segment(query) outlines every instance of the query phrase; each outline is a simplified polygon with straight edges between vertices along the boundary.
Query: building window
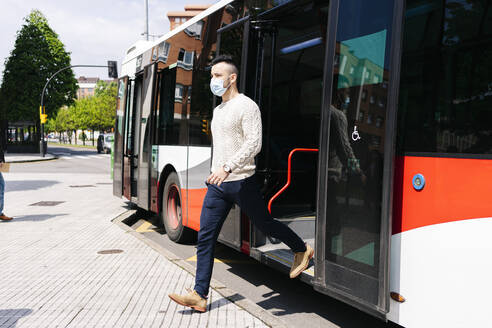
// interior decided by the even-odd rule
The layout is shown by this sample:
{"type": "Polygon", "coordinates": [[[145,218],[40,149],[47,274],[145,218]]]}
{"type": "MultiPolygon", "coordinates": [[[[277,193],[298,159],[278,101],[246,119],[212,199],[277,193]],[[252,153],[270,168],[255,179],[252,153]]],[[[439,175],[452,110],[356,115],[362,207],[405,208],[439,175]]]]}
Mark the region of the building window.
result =
{"type": "Polygon", "coordinates": [[[361,97],[363,101],[366,101],[367,97],[367,90],[364,89],[362,93],[362,96],[361,97]]]}
{"type": "Polygon", "coordinates": [[[363,122],[364,118],[364,113],[365,112],[361,111],[360,110],[358,120],[359,122],[363,122]]]}
{"type": "Polygon", "coordinates": [[[193,51],[187,51],[183,49],[180,49],[180,51],[178,55],[178,60],[177,65],[182,68],[186,70],[191,70],[193,67],[193,51]]]}
{"type": "Polygon", "coordinates": [[[367,124],[370,124],[368,125],[372,124],[373,118],[372,114],[368,114],[367,117],[367,124]]]}
{"type": "Polygon", "coordinates": [[[136,60],[136,71],[139,71],[141,68],[143,59],[143,55],[139,55],[136,60]]]}
{"type": "Polygon", "coordinates": [[[372,71],[370,69],[366,69],[365,76],[365,81],[369,81],[372,71]]]}
{"type": "Polygon", "coordinates": [[[183,98],[183,85],[179,84],[176,84],[175,93],[175,102],[177,102],[181,103],[183,98]]]}
{"type": "Polygon", "coordinates": [[[167,61],[170,49],[170,43],[163,41],[165,42],[163,42],[159,44],[158,53],[158,60],[160,60],[164,62],[164,63],[167,61]]]}
{"type": "Polygon", "coordinates": [[[372,94],[370,97],[370,104],[374,104],[375,102],[375,98],[372,94]]]}
{"type": "Polygon", "coordinates": [[[199,21],[194,24],[190,26],[187,27],[184,31],[186,34],[197,39],[201,39],[202,30],[203,26],[203,21],[199,21]]]}
{"type": "Polygon", "coordinates": [[[379,128],[381,127],[383,122],[383,118],[379,116],[376,118],[375,125],[378,129],[379,128]]]}

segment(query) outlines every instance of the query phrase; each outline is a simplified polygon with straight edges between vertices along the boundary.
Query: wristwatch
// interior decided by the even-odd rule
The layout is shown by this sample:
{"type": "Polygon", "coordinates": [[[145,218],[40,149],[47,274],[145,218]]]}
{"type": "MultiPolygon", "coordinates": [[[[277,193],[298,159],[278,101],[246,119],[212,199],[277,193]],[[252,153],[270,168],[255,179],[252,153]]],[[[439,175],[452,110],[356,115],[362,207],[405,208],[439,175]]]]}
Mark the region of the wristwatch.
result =
{"type": "Polygon", "coordinates": [[[229,172],[227,173],[232,173],[232,169],[227,165],[224,165],[223,167],[224,171],[229,172]]]}

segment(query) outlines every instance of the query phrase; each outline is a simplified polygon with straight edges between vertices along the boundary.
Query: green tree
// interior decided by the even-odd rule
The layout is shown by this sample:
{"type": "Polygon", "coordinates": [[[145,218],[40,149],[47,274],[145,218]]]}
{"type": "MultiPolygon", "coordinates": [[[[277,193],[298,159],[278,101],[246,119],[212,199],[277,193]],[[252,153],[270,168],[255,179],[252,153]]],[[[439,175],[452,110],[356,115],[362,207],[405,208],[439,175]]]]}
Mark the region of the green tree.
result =
{"type": "MultiPolygon", "coordinates": [[[[38,10],[33,10],[24,20],[24,24],[18,32],[14,47],[6,61],[2,84],[0,91],[0,106],[6,113],[7,119],[11,121],[22,120],[35,121],[39,127],[39,109],[41,92],[48,79],[57,71],[62,68],[70,65],[70,53],[66,51],[62,42],[58,39],[58,35],[51,29],[45,16],[38,10]]],[[[46,111],[49,117],[54,117],[61,106],[72,104],[76,94],[77,82],[71,69],[67,69],[56,76],[47,87],[44,100],[46,111]]]]}
{"type": "Polygon", "coordinates": [[[56,118],[50,118],[52,119],[48,119],[45,125],[45,132],[48,133],[55,132],[56,130],[56,118]]]}
{"type": "Polygon", "coordinates": [[[109,83],[103,81],[99,81],[96,85],[95,96],[96,101],[95,102],[97,127],[96,129],[103,131],[107,131],[114,127],[115,124],[116,110],[117,83],[113,81],[109,83]]]}
{"type": "Polygon", "coordinates": [[[85,98],[77,100],[74,107],[75,116],[74,120],[75,124],[75,128],[82,130],[83,142],[84,146],[86,141],[85,134],[85,130],[89,129],[91,124],[91,117],[93,112],[91,109],[93,100],[91,96],[90,98],[85,98]]]}
{"type": "MultiPolygon", "coordinates": [[[[75,125],[75,110],[74,106],[66,107],[66,106],[61,108],[57,114],[56,118],[55,123],[56,128],[59,133],[66,132],[70,143],[71,143],[71,139],[72,133],[76,130],[75,125]]],[[[76,138],[75,141],[76,143],[76,138]]]]}

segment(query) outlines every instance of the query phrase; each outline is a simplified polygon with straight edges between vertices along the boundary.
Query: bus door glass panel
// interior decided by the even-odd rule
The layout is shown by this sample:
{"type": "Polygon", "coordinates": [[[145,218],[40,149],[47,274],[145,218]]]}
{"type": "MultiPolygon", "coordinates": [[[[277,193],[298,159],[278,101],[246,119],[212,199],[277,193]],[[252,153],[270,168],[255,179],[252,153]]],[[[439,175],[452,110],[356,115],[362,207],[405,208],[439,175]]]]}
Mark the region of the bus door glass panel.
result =
{"type": "Polygon", "coordinates": [[[135,83],[134,79],[129,81],[128,86],[124,116],[124,127],[123,150],[123,194],[126,199],[131,200],[131,176],[132,172],[131,167],[132,155],[133,151],[131,146],[133,138],[134,130],[133,118],[135,87],[135,83]]]}
{"type": "Polygon", "coordinates": [[[118,88],[116,110],[115,126],[113,154],[114,158],[113,177],[113,194],[116,196],[121,197],[123,193],[123,166],[124,138],[125,110],[128,91],[128,84],[129,78],[126,76],[118,80],[118,88]]]}
{"type": "Polygon", "coordinates": [[[156,64],[145,66],[144,71],[142,89],[142,103],[139,124],[140,130],[139,137],[138,178],[137,177],[138,184],[138,206],[148,211],[150,202],[149,196],[150,178],[150,165],[149,165],[151,158],[151,141],[152,137],[151,130],[151,111],[153,104],[153,92],[156,70],[156,64]]]}
{"type": "MultiPolygon", "coordinates": [[[[263,127],[263,147],[257,159],[257,171],[262,180],[265,198],[268,202],[287,182],[289,153],[296,148],[319,149],[319,138],[326,36],[326,31],[329,1],[320,1],[284,9],[278,8],[279,13],[262,17],[258,21],[265,21],[264,25],[259,27],[261,32],[259,43],[263,45],[263,61],[258,61],[263,67],[259,102],[261,107],[263,127]],[[269,21],[274,21],[275,25],[269,25],[269,21]]],[[[297,152],[292,159],[291,185],[271,204],[272,216],[282,220],[298,233],[305,240],[314,245],[316,210],[317,168],[318,152],[297,152]]]]}
{"type": "Polygon", "coordinates": [[[387,216],[382,214],[383,177],[384,171],[389,172],[390,167],[384,168],[385,157],[391,155],[385,151],[385,142],[392,143],[392,132],[386,130],[388,113],[388,101],[392,28],[394,0],[367,1],[355,0],[340,1],[339,7],[333,75],[332,96],[329,111],[329,149],[327,170],[326,211],[325,270],[326,285],[336,291],[348,294],[360,304],[379,313],[388,312],[387,304],[385,267],[388,259],[383,255],[388,246],[388,237],[386,233],[390,224],[387,216]]]}
{"type": "Polygon", "coordinates": [[[135,83],[135,87],[133,101],[132,116],[131,120],[132,128],[131,140],[129,140],[129,148],[131,172],[131,197],[137,197],[138,162],[140,154],[139,145],[139,139],[141,127],[140,120],[141,122],[142,95],[143,73],[136,78],[135,83]]]}
{"type": "MultiPolygon", "coordinates": [[[[246,62],[244,57],[246,57],[247,36],[249,27],[249,20],[243,19],[223,28],[218,31],[218,48],[217,53],[220,55],[231,55],[235,64],[239,71],[238,84],[238,88],[240,92],[244,92],[244,82],[248,77],[246,74],[246,62]]],[[[229,214],[224,223],[219,236],[220,241],[229,245],[234,248],[239,249],[241,248],[241,220],[246,220],[245,216],[241,219],[241,214],[236,204],[234,204],[229,214]]],[[[221,99],[220,97],[215,97],[215,104],[218,105],[221,99]]],[[[246,237],[249,241],[249,236],[246,237]]]]}

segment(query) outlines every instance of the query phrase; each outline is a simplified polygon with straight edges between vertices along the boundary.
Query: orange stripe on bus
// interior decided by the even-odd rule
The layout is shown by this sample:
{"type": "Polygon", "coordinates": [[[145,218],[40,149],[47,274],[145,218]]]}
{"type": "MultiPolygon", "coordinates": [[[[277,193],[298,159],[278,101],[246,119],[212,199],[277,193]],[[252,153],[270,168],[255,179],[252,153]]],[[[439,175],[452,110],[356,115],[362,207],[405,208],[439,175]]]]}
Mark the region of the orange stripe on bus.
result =
{"type": "Polygon", "coordinates": [[[184,203],[188,205],[188,209],[186,217],[184,217],[184,222],[186,222],[186,226],[194,230],[198,231],[200,226],[200,218],[203,201],[205,197],[206,191],[207,193],[207,188],[202,188],[200,189],[182,189],[182,194],[184,199],[184,203]]]}
{"type": "Polygon", "coordinates": [[[492,217],[492,160],[478,159],[436,158],[428,157],[415,157],[408,156],[396,158],[395,166],[393,224],[393,234],[425,226],[468,219],[492,217]],[[412,181],[414,175],[420,173],[425,177],[425,186],[421,191],[417,191],[413,188],[412,181]]]}

